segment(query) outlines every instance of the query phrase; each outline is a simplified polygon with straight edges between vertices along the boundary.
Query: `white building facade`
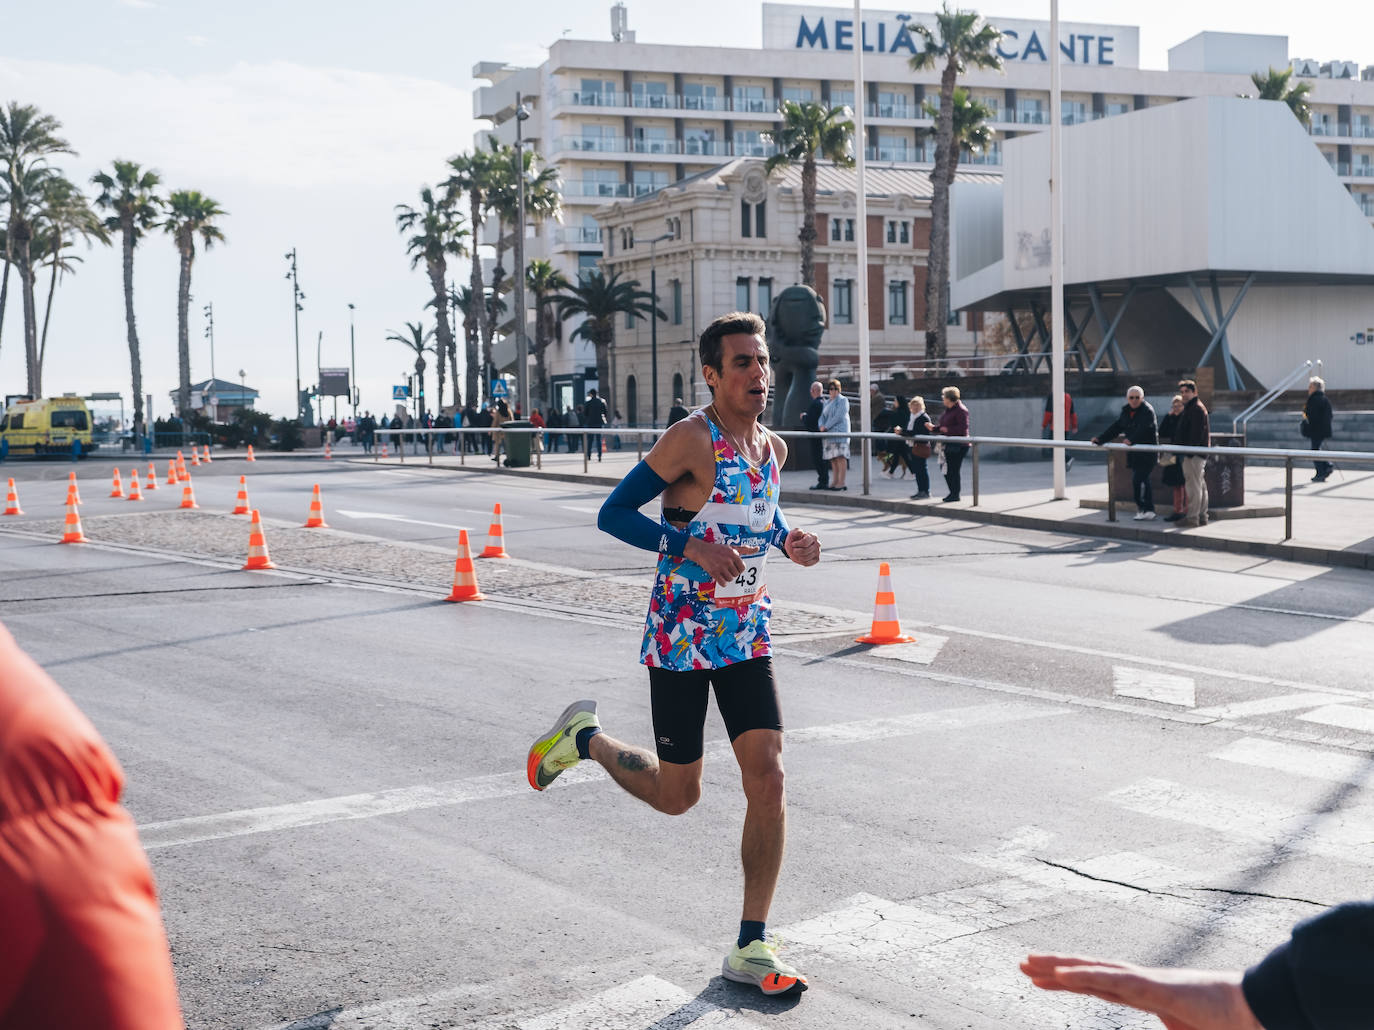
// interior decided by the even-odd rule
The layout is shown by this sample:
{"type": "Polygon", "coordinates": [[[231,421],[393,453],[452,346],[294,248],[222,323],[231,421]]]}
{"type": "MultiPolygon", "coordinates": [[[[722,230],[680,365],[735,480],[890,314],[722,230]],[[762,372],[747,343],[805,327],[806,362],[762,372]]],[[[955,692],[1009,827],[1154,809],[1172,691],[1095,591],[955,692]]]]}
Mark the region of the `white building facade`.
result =
{"type": "MultiPolygon", "coordinates": [[[[865,48],[865,152],[873,167],[929,171],[934,161],[925,102],[938,101],[939,69],[913,73],[908,64],[917,47],[912,22],[934,23],[933,15],[872,11],[856,26],[851,9],[764,3],[761,49],[640,43],[629,30],[608,41],[559,40],[539,67],[521,68],[481,62],[473,75],[490,83],[474,92],[474,115],[492,126],[478,134],[514,143],[517,94],[533,107],[523,136],[562,175],[563,225],[529,240],[530,256],[550,257],[569,278],[601,264],[603,237],[596,209],[611,201],[642,197],[735,158],[766,158],[771,152],[770,132],[779,124],[778,106],[785,99],[854,106],[853,47],[865,48]]],[[[1296,80],[1311,84],[1311,139],[1367,219],[1374,219],[1374,69],[1348,61],[1289,58],[1286,37],[1203,32],[1171,49],[1167,70],[1139,68],[1139,31],[1136,27],[1064,23],[1058,43],[1063,62],[1061,119],[1067,124],[1093,121],[1194,97],[1253,93],[1250,73],[1292,65],[1296,80]]],[[[960,82],[992,110],[998,143],[963,167],[999,175],[1003,141],[1044,131],[1049,123],[1049,55],[1054,51],[1047,22],[999,19],[991,10],[987,19],[1002,31],[1003,72],[970,70],[960,82]]],[[[563,342],[548,354],[558,398],[579,397],[593,359],[589,348],[563,342]]],[[[951,355],[972,353],[974,333],[955,325],[950,332],[951,355]]]]}

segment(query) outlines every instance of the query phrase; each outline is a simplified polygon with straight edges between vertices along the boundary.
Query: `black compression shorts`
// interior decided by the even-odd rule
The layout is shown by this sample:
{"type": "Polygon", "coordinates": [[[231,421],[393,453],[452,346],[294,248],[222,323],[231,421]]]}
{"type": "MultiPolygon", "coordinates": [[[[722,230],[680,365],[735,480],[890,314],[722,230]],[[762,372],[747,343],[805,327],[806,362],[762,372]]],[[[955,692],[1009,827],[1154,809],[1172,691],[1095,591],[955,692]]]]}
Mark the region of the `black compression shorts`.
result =
{"type": "Polygon", "coordinates": [[[691,764],[702,757],[708,686],[714,685],[718,707],[732,742],[744,732],[755,729],[783,730],[771,657],[765,656],[714,669],[676,671],[650,667],[651,703],[657,754],[661,761],[677,764],[691,764]]]}

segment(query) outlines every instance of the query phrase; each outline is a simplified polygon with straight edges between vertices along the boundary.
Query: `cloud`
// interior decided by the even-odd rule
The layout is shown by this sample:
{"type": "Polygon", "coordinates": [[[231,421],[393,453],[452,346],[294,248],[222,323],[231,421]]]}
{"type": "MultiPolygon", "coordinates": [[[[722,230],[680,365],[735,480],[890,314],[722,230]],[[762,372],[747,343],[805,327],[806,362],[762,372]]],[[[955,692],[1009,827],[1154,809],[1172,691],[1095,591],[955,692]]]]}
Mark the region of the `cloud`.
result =
{"type": "Polygon", "coordinates": [[[119,0],[119,4],[126,7],[138,9],[150,9],[160,6],[150,0],[119,0]]]}
{"type": "Polygon", "coordinates": [[[203,46],[210,42],[209,38],[201,35],[187,35],[185,38],[187,42],[194,46],[203,46]]]}
{"type": "Polygon", "coordinates": [[[0,58],[0,95],[20,96],[57,117],[82,156],[102,165],[118,155],[158,168],[167,176],[298,187],[351,184],[408,184],[440,178],[445,157],[471,145],[473,127],[469,92],[435,80],[302,65],[284,61],[255,64],[240,62],[225,70],[188,75],[140,71],[123,72],[96,66],[0,58]]]}

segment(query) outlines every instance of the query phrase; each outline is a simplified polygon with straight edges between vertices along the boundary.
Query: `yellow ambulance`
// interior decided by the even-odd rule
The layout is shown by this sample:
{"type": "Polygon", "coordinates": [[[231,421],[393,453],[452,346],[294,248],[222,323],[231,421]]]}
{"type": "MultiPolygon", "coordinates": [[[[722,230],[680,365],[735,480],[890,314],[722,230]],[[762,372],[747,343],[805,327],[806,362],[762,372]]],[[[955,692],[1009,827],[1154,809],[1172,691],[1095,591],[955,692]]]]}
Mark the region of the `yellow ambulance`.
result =
{"type": "Polygon", "coordinates": [[[0,449],[11,455],[48,455],[70,457],[74,443],[78,443],[83,456],[99,447],[92,440],[92,418],[84,399],[73,394],[59,397],[16,401],[7,408],[0,422],[0,449]]]}

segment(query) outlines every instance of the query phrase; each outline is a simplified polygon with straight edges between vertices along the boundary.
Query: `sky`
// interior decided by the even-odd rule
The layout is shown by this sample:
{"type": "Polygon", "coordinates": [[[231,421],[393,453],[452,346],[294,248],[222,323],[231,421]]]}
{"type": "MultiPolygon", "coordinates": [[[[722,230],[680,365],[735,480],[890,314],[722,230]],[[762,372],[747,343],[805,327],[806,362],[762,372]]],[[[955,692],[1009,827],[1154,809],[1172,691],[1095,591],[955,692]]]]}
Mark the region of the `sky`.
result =
{"type": "MultiPolygon", "coordinates": [[[[193,382],[211,376],[211,356],[201,309],[209,301],[215,309],[214,374],[262,391],[258,407],[278,415],[293,412],[296,351],[285,252],[297,248],[304,310],[300,316],[300,377],[310,387],[318,365],[349,366],[349,303],[355,304],[356,364],[363,408],[390,409],[391,388],[414,361],[411,350],[386,338],[413,320],[433,321],[424,269],[412,270],[394,222],[394,205],[418,203],[419,188],[445,178],[447,158],[473,146],[472,67],[481,60],[536,65],[557,38],[608,39],[610,0],[391,0],[383,4],[309,0],[59,0],[13,5],[0,38],[0,103],[27,102],[58,118],[76,154],[53,162],[78,184],[121,158],[158,170],[169,189],[199,189],[229,213],[220,223],[228,241],[195,256],[190,332],[193,382]]],[[[1221,0],[1205,4],[1166,0],[1147,5],[1121,0],[1063,0],[1061,20],[1139,26],[1141,67],[1165,68],[1168,48],[1203,30],[1285,35],[1290,55],[1374,64],[1374,43],[1353,32],[1349,3],[1312,0],[1300,10],[1221,0]]],[[[44,393],[131,392],[118,246],[77,252],[83,262],[59,286],[52,307],[44,393]]],[[[177,253],[170,237],[157,232],[141,242],[135,257],[135,301],[146,393],[153,393],[153,416],[168,414],[176,381],[177,253]]],[[[694,0],[690,19],[677,4],[629,2],[629,23],[641,43],[759,46],[762,6],[733,0],[694,0]]],[[[13,276],[0,345],[0,394],[22,393],[25,379],[17,276],[13,276]]],[[[981,12],[990,17],[1048,19],[1048,0],[1001,0],[981,12]]],[[[47,283],[39,282],[38,305],[46,303],[47,283]]],[[[904,9],[887,3],[864,9],[904,9]]]]}

